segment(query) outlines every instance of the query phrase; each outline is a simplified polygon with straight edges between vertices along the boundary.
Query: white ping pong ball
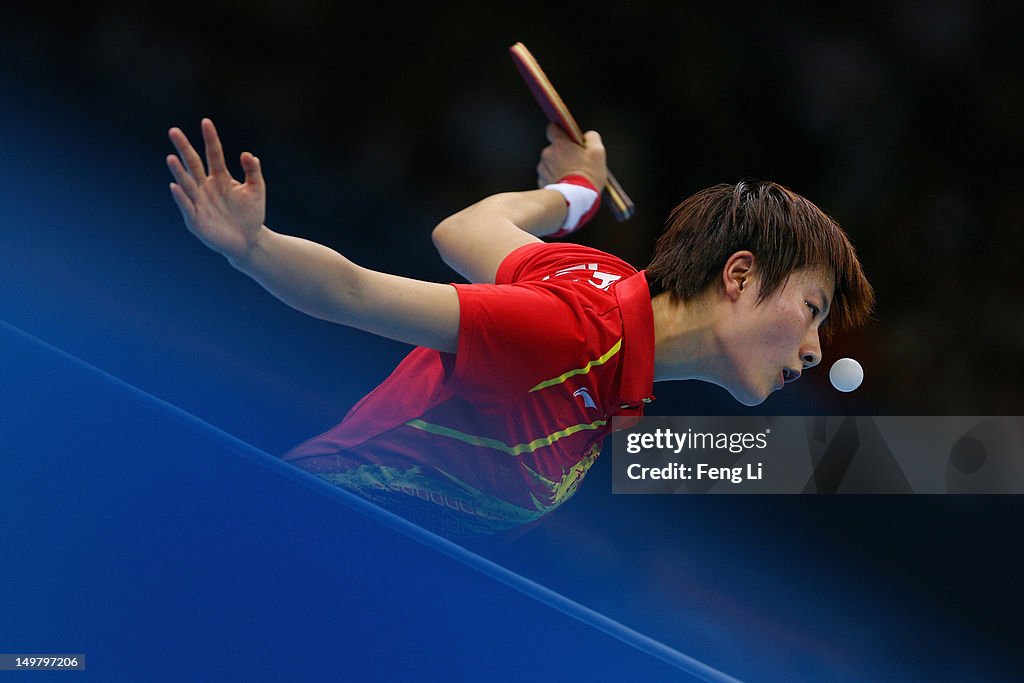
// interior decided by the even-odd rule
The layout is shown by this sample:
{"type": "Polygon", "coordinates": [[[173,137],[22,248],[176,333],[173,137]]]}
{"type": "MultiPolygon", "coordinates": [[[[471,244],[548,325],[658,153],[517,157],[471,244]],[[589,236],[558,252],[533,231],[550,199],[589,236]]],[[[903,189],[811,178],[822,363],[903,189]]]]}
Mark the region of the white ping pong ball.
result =
{"type": "Polygon", "coordinates": [[[851,358],[841,358],[834,363],[829,372],[829,378],[834,388],[841,392],[851,392],[858,388],[863,381],[864,375],[862,366],[855,360],[851,358]]]}

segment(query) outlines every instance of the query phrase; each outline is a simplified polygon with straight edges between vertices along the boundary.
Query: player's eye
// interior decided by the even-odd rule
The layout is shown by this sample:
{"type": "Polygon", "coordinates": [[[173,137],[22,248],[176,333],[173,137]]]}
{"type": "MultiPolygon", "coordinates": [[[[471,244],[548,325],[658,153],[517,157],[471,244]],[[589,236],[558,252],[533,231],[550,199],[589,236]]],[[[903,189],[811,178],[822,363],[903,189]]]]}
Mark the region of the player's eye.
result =
{"type": "Polygon", "coordinates": [[[817,318],[820,312],[819,308],[810,302],[805,301],[805,304],[809,307],[812,312],[814,318],[817,318]]]}

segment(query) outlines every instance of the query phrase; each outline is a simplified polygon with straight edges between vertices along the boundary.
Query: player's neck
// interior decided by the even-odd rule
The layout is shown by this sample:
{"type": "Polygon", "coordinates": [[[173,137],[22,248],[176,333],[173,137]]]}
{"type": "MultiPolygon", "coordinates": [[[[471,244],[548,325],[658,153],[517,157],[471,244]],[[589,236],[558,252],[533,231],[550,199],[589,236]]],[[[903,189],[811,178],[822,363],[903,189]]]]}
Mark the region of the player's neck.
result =
{"type": "Polygon", "coordinates": [[[703,296],[687,301],[675,300],[667,293],[663,293],[652,299],[655,343],[655,381],[694,379],[712,382],[717,380],[717,364],[720,357],[714,322],[716,314],[715,307],[709,296],[703,296]]]}

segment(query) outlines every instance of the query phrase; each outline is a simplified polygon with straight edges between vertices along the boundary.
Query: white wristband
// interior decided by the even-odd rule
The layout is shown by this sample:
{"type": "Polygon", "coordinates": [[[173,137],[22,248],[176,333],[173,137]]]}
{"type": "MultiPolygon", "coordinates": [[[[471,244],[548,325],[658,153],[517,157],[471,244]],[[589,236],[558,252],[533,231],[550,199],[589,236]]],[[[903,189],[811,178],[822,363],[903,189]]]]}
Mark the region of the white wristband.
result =
{"type": "Polygon", "coordinates": [[[600,199],[600,195],[595,189],[576,182],[566,182],[564,178],[561,182],[547,185],[542,189],[554,190],[561,193],[567,204],[567,210],[566,217],[559,232],[552,235],[557,237],[571,233],[586,223],[596,212],[600,199]]]}

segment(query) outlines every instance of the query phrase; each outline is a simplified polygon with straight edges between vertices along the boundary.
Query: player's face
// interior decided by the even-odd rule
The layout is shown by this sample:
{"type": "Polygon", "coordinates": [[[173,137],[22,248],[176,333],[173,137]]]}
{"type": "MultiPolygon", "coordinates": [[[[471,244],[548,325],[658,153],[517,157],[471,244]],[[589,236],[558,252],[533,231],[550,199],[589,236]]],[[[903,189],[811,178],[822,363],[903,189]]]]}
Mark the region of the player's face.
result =
{"type": "Polygon", "coordinates": [[[763,302],[756,304],[759,285],[755,276],[753,287],[747,286],[737,301],[730,328],[725,340],[733,376],[726,381],[726,387],[737,400],[746,405],[757,405],[785,384],[799,378],[803,371],[818,364],[821,359],[819,329],[828,313],[834,291],[834,279],[825,268],[799,270],[791,274],[784,286],[763,302]]]}

